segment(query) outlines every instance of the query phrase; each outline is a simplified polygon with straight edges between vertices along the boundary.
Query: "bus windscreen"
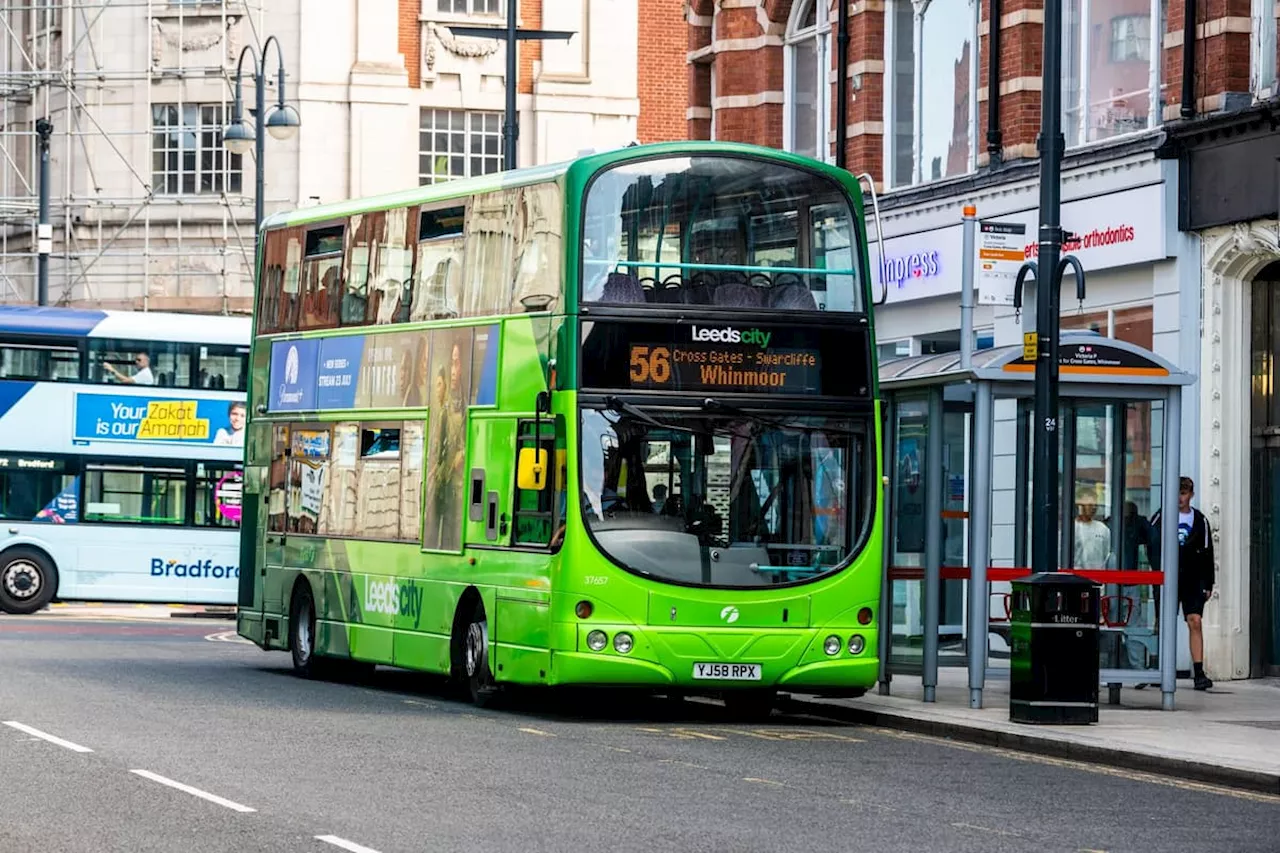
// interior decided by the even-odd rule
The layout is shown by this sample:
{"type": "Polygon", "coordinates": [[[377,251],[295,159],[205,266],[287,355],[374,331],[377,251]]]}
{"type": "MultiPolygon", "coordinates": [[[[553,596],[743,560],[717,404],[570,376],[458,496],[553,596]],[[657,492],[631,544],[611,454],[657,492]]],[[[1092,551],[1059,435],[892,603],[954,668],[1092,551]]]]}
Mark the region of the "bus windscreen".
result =
{"type": "Polygon", "coordinates": [[[845,190],[831,178],[783,163],[741,157],[697,156],[657,158],[618,165],[596,176],[587,190],[583,231],[582,302],[618,305],[693,305],[735,309],[858,313],[866,311],[853,213],[845,190]]]}

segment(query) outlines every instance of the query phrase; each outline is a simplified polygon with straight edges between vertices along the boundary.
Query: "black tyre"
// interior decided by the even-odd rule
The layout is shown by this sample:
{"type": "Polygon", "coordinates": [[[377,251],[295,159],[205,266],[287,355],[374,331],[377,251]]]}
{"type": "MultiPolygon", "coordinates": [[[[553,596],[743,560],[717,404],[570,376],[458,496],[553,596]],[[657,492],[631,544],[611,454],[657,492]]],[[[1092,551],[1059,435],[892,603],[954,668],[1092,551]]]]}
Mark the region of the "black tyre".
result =
{"type": "Polygon", "coordinates": [[[725,691],[722,696],[730,718],[741,721],[759,721],[768,719],[777,703],[776,691],[768,689],[745,689],[733,691],[725,691]]]}
{"type": "Polygon", "coordinates": [[[304,583],[298,586],[294,593],[290,611],[290,647],[295,674],[305,678],[320,677],[322,666],[315,650],[316,628],[316,619],[313,595],[308,585],[304,583]]]}
{"type": "Polygon", "coordinates": [[[316,616],[313,595],[308,585],[302,583],[295,592],[291,608],[290,631],[290,647],[295,673],[304,678],[354,682],[362,682],[370,679],[375,669],[373,664],[321,655],[316,650],[316,616]]]}
{"type": "Polygon", "coordinates": [[[32,614],[44,608],[53,598],[57,591],[58,581],[57,570],[49,558],[42,552],[32,548],[16,547],[4,552],[0,557],[0,611],[21,615],[32,614]]]}
{"type": "Polygon", "coordinates": [[[483,706],[489,702],[498,691],[492,674],[487,619],[482,602],[476,600],[469,615],[458,621],[453,644],[452,678],[456,692],[464,699],[474,704],[483,706]]]}

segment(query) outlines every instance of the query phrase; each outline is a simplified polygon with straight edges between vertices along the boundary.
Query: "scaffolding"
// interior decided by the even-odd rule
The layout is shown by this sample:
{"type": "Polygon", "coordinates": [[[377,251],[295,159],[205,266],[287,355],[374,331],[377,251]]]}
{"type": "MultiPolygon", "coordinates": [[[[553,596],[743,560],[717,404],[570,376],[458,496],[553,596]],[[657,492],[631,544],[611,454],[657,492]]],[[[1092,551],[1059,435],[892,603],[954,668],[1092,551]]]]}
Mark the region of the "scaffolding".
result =
{"type": "Polygon", "coordinates": [[[244,44],[260,44],[264,25],[262,0],[0,0],[0,303],[35,303],[38,290],[38,224],[41,169],[39,126],[49,121],[48,222],[53,226],[48,268],[48,304],[83,307],[230,313],[249,311],[252,293],[253,156],[232,156],[221,145],[221,129],[229,119],[236,60],[244,44]]]}

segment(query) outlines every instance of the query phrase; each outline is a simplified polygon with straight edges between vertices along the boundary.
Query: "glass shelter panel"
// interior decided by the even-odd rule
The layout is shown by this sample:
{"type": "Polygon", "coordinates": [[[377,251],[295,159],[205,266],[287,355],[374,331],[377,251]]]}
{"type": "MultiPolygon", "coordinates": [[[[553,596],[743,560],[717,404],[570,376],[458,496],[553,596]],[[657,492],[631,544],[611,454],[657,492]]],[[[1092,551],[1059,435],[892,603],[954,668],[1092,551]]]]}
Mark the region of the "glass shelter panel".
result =
{"type": "Polygon", "coordinates": [[[926,543],[925,485],[927,476],[928,399],[903,399],[895,407],[892,507],[892,545],[890,571],[892,603],[892,635],[890,655],[895,672],[918,668],[921,664],[924,636],[924,575],[926,543]]]}
{"type": "MultiPolygon", "coordinates": [[[[1107,402],[1081,399],[1065,401],[1060,413],[1062,445],[1069,451],[1060,454],[1063,519],[1060,524],[1060,568],[1117,573],[1094,577],[1101,585],[1101,665],[1103,669],[1153,670],[1158,667],[1158,625],[1160,586],[1155,574],[1150,582],[1135,582],[1131,573],[1157,569],[1160,528],[1159,514],[1163,472],[1164,402],[1107,402]]],[[[1020,565],[1029,565],[1034,471],[1027,465],[1024,497],[1024,541],[1020,565]]],[[[1030,403],[1023,409],[1030,435],[1030,403]]],[[[1030,459],[1032,439],[1027,440],[1030,459]]]]}

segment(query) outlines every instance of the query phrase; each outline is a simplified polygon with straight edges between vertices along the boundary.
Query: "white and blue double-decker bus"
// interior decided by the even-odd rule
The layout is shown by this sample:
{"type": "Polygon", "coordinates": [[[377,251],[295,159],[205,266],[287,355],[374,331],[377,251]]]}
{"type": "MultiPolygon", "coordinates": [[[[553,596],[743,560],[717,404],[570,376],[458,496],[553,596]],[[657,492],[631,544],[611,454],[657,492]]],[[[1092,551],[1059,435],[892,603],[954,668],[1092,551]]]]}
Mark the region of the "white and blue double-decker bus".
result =
{"type": "Polygon", "coordinates": [[[234,604],[238,584],[240,503],[250,331],[249,318],[157,313],[0,306],[0,612],[33,613],[55,600],[234,604]]]}

